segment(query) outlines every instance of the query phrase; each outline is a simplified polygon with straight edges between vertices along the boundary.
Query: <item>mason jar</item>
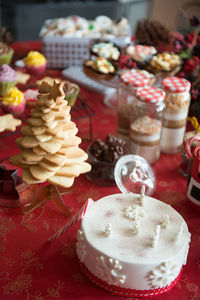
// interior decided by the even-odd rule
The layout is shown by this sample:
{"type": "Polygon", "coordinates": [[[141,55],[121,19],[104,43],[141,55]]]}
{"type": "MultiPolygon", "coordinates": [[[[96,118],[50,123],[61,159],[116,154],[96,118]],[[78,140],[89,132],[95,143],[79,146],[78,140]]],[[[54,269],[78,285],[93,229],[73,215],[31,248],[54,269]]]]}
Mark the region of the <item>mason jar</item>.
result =
{"type": "Polygon", "coordinates": [[[131,106],[130,123],[129,138],[130,136],[130,150],[132,154],[140,155],[147,160],[149,164],[153,164],[159,159],[160,155],[160,140],[162,124],[162,120],[165,106],[165,93],[162,89],[154,87],[141,87],[136,90],[134,98],[131,106]]]}
{"type": "Polygon", "coordinates": [[[133,102],[135,95],[135,90],[139,87],[143,87],[148,85],[150,81],[150,77],[148,77],[141,72],[136,70],[132,70],[126,72],[122,74],[120,78],[120,82],[118,88],[118,99],[117,120],[117,135],[122,138],[126,140],[127,144],[129,144],[129,136],[130,120],[130,116],[131,106],[133,102]]]}
{"type": "Polygon", "coordinates": [[[162,85],[166,93],[166,102],[165,100],[166,108],[164,114],[162,127],[162,131],[160,147],[161,147],[161,152],[171,154],[178,152],[178,147],[182,146],[185,130],[187,117],[188,115],[188,110],[190,102],[190,89],[191,85],[190,82],[185,79],[177,77],[167,77],[162,81],[162,85]]]}

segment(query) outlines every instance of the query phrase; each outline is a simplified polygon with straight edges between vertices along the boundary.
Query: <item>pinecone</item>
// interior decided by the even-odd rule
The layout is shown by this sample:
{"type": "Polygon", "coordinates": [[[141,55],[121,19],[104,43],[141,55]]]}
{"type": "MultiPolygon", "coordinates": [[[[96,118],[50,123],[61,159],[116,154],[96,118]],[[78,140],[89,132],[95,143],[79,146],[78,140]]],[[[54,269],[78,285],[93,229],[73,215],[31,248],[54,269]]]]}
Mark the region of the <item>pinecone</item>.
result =
{"type": "Polygon", "coordinates": [[[168,43],[169,41],[169,30],[162,24],[158,21],[157,20],[153,20],[143,19],[137,23],[135,35],[137,41],[142,44],[155,46],[155,47],[161,42],[168,43]]]}
{"type": "Polygon", "coordinates": [[[8,45],[12,43],[13,42],[13,38],[12,34],[8,31],[7,32],[7,28],[5,27],[1,27],[0,30],[0,42],[2,42],[8,45]]]}

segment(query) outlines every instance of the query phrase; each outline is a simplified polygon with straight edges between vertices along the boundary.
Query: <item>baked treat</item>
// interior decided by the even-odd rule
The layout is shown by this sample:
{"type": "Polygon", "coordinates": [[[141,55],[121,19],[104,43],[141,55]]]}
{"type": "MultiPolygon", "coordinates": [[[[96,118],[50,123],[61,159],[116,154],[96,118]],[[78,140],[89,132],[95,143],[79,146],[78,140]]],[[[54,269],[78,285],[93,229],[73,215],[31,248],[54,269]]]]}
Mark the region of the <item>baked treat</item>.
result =
{"type": "Polygon", "coordinates": [[[10,131],[15,131],[17,126],[20,126],[22,122],[21,120],[17,119],[14,118],[12,114],[5,114],[7,115],[0,116],[0,132],[3,132],[7,130],[10,131]]]}
{"type": "Polygon", "coordinates": [[[18,71],[16,71],[17,75],[17,84],[26,84],[29,79],[30,79],[30,75],[29,74],[18,71]]]}
{"type": "Polygon", "coordinates": [[[101,57],[95,57],[85,62],[85,64],[86,66],[91,68],[96,71],[103,74],[107,74],[114,73],[115,69],[111,62],[106,59],[107,58],[101,57]]]}
{"type": "Polygon", "coordinates": [[[46,20],[41,30],[40,35],[42,37],[51,37],[58,36],[67,38],[76,37],[81,38],[79,37],[96,38],[107,38],[111,39],[115,37],[130,37],[131,33],[130,26],[126,18],[122,18],[115,21],[112,21],[109,17],[105,16],[98,16],[93,20],[89,21],[79,16],[70,16],[63,18],[59,18],[48,20],[46,20]]]}
{"type": "MultiPolygon", "coordinates": [[[[69,81],[63,80],[64,84],[63,88],[65,95],[65,100],[67,100],[69,106],[73,106],[75,103],[79,93],[80,89],[78,85],[73,83],[69,81]]],[[[46,81],[51,84],[53,84],[54,80],[58,81],[62,81],[61,80],[60,78],[54,78],[47,76],[46,75],[43,79],[36,81],[36,83],[39,87],[41,85],[42,81],[46,81]]]]}
{"type": "Polygon", "coordinates": [[[126,49],[126,53],[133,59],[137,62],[142,63],[148,62],[151,57],[157,53],[157,52],[156,48],[152,46],[148,46],[142,45],[136,44],[138,45],[129,45],[126,49]]]}
{"type": "Polygon", "coordinates": [[[89,163],[91,164],[91,171],[86,174],[86,177],[90,180],[100,185],[115,185],[114,173],[114,169],[117,161],[120,157],[128,153],[128,148],[126,142],[122,139],[115,136],[109,133],[104,142],[100,139],[95,140],[88,148],[87,151],[89,159],[89,163]]]}
{"type": "Polygon", "coordinates": [[[182,62],[180,56],[176,55],[177,54],[166,52],[162,52],[164,53],[159,53],[156,55],[154,55],[151,59],[149,63],[150,70],[154,73],[163,72],[173,72],[172,75],[178,72],[181,66],[182,62]]]}
{"type": "Polygon", "coordinates": [[[142,188],[141,195],[135,194],[116,194],[108,196],[94,202],[92,206],[82,220],[80,230],[78,230],[78,241],[76,247],[79,262],[82,269],[89,278],[96,284],[107,291],[113,294],[126,297],[145,297],[162,294],[170,290],[179,280],[182,268],[186,263],[190,239],[190,235],[187,225],[181,215],[170,206],[149,196],[144,196],[144,189],[142,188]]]}
{"type": "Polygon", "coordinates": [[[2,110],[6,113],[10,113],[14,115],[18,115],[24,112],[26,101],[23,93],[16,87],[15,87],[11,89],[10,89],[8,93],[4,96],[2,96],[0,97],[2,110]]]}
{"type": "Polygon", "coordinates": [[[64,85],[63,89],[65,94],[65,100],[67,100],[69,106],[73,106],[75,103],[79,93],[80,89],[78,85],[73,83],[69,81],[64,81],[64,85]]]}
{"type": "Polygon", "coordinates": [[[55,81],[52,85],[47,82],[43,81],[40,87],[35,108],[31,112],[31,116],[27,121],[27,125],[22,128],[23,137],[17,139],[16,142],[19,146],[22,152],[12,157],[8,160],[13,164],[22,168],[23,172],[22,177],[23,181],[29,184],[34,184],[47,181],[53,184],[68,188],[74,183],[74,178],[83,173],[90,171],[90,165],[86,161],[88,157],[87,155],[79,146],[81,139],[76,135],[78,130],[74,122],[70,121],[70,108],[64,99],[63,82],[55,81]]]}
{"type": "Polygon", "coordinates": [[[24,58],[24,61],[27,71],[35,75],[40,74],[44,72],[46,68],[47,62],[46,58],[39,52],[37,51],[30,51],[27,56],[27,57],[24,58]]]}
{"type": "Polygon", "coordinates": [[[14,87],[17,82],[17,75],[16,71],[9,66],[10,65],[4,64],[0,66],[0,96],[4,96],[4,95],[8,94],[9,91],[14,87]]]}
{"type": "Polygon", "coordinates": [[[4,43],[0,42],[0,65],[5,64],[10,64],[11,61],[14,53],[14,50],[10,47],[4,43]]]}
{"type": "Polygon", "coordinates": [[[118,48],[111,42],[100,42],[98,43],[94,43],[91,48],[92,55],[93,54],[102,57],[106,58],[107,59],[117,61],[120,55],[120,52],[118,48]]]}

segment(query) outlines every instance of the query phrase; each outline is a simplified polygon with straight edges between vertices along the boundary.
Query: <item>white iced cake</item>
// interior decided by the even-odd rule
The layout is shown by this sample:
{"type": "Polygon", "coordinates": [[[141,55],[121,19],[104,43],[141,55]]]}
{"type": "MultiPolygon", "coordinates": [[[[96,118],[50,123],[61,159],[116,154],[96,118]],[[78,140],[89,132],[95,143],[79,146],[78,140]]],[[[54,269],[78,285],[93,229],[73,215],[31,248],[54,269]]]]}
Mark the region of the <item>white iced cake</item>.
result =
{"type": "Polygon", "coordinates": [[[164,293],[173,287],[179,279],[182,267],[186,262],[189,247],[190,235],[187,225],[179,213],[170,206],[151,197],[144,196],[144,190],[141,195],[135,194],[116,194],[105,197],[95,202],[82,220],[81,226],[78,232],[77,255],[82,269],[92,281],[106,290],[113,294],[130,297],[145,297],[164,293]]]}

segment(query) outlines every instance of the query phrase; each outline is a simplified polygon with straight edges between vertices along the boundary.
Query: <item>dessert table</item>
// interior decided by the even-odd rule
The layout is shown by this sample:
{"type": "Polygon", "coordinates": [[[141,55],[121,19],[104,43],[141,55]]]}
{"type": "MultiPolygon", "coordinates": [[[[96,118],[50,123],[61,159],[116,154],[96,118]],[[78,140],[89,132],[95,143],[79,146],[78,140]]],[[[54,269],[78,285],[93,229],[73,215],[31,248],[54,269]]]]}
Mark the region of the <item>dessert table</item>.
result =
{"type": "MultiPolygon", "coordinates": [[[[22,209],[23,205],[31,201],[35,190],[39,186],[29,186],[20,193],[21,206],[17,208],[0,207],[0,259],[1,263],[0,278],[0,299],[30,300],[71,299],[124,299],[126,298],[113,296],[108,294],[90,282],[80,270],[76,256],[76,236],[80,223],[73,225],[59,238],[49,243],[48,238],[60,229],[66,222],[66,218],[53,202],[49,201],[44,205],[27,214],[23,214],[22,209]]],[[[187,264],[183,269],[179,282],[169,293],[157,297],[157,299],[177,299],[186,300],[191,299],[195,300],[200,299],[200,215],[189,206],[186,196],[187,179],[179,173],[180,155],[169,155],[161,154],[160,158],[153,167],[157,179],[156,190],[152,196],[174,207],[183,217],[187,223],[191,234],[191,241],[187,264]]],[[[96,94],[81,87],[80,98],[92,109],[93,113],[91,125],[88,117],[75,120],[79,130],[78,134],[82,139],[81,147],[85,149],[94,140],[98,138],[104,139],[109,132],[115,134],[117,121],[116,111],[105,106],[102,95],[96,94]],[[92,128],[92,136],[89,135],[92,128]]],[[[97,200],[104,196],[120,192],[117,186],[100,186],[89,181],[84,175],[80,175],[75,181],[74,185],[63,196],[65,204],[69,207],[73,216],[89,198],[97,200]]],[[[0,134],[0,163],[10,169],[16,168],[8,163],[9,157],[20,151],[14,141],[21,134],[18,127],[16,133],[5,132],[0,134]]],[[[40,50],[40,42],[17,42],[12,45],[15,51],[15,60],[24,57],[29,50],[40,50]]],[[[61,77],[61,70],[47,70],[44,76],[61,77]]],[[[43,78],[41,76],[31,78],[23,89],[34,88],[34,80],[43,78]]],[[[21,118],[25,117],[25,113],[21,118]]]]}

